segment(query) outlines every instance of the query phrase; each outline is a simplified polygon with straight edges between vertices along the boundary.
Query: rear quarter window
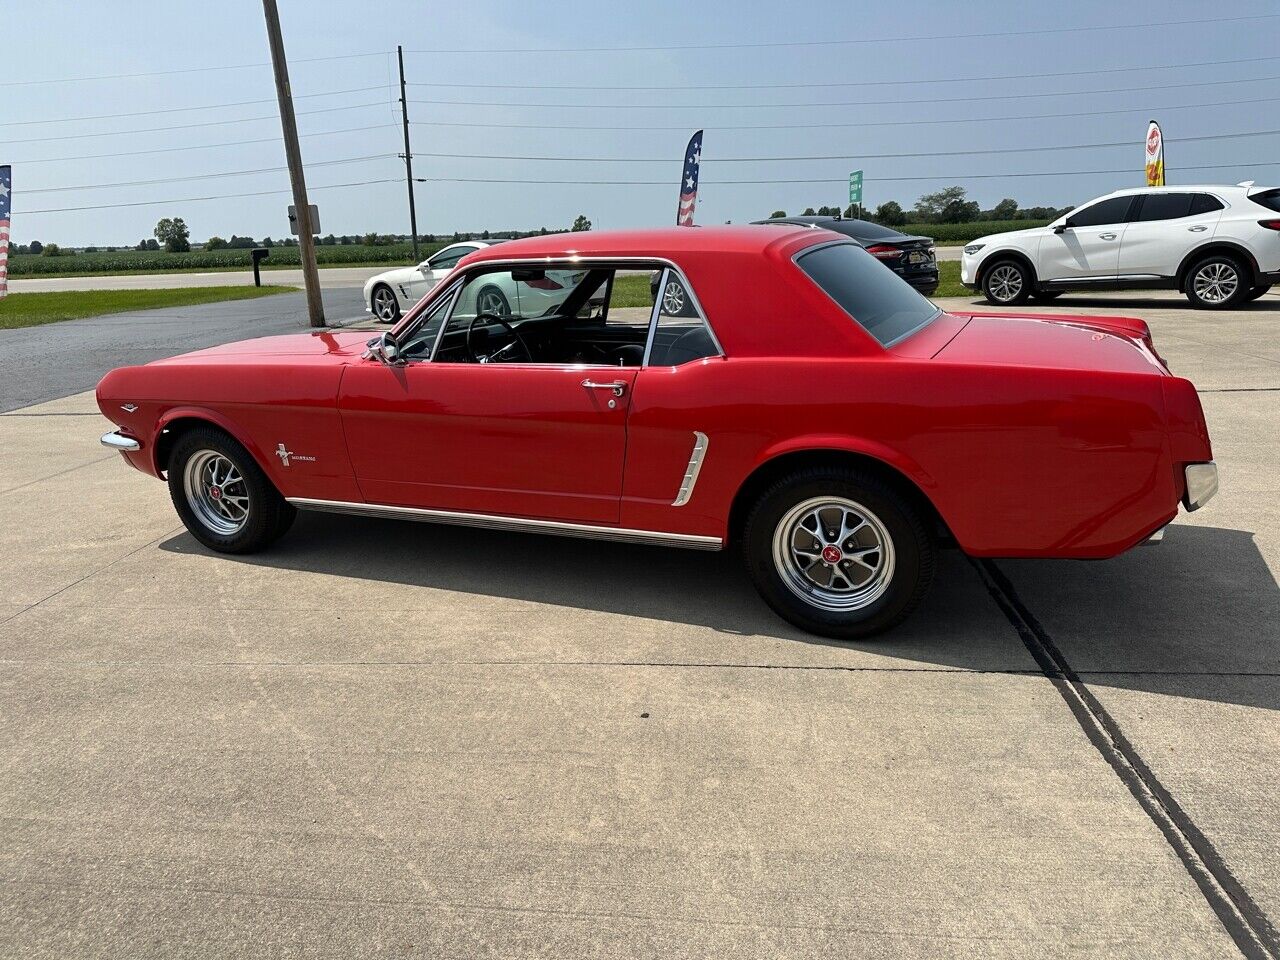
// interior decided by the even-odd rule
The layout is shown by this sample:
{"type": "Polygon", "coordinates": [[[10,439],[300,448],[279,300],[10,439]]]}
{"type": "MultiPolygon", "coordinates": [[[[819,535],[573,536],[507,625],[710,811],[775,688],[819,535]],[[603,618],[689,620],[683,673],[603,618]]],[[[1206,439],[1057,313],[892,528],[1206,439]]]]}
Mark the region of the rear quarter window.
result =
{"type": "Polygon", "coordinates": [[[1280,188],[1276,188],[1249,195],[1251,201],[1276,212],[1280,212],[1280,188]]]}
{"type": "Polygon", "coordinates": [[[860,247],[850,243],[838,243],[809,250],[796,257],[796,264],[817,286],[883,346],[888,346],[925,326],[941,313],[940,309],[860,247]]]}

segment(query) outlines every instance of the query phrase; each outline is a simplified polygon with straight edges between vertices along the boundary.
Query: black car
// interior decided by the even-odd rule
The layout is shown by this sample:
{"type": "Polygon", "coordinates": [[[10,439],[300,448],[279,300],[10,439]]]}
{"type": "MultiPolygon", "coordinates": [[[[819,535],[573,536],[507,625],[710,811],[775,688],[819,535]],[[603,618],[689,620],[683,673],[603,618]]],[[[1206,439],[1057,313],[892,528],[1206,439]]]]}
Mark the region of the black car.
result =
{"type": "Polygon", "coordinates": [[[850,237],[858,242],[874,256],[926,296],[931,296],[938,288],[939,278],[934,239],[928,237],[907,235],[888,227],[864,220],[829,216],[799,216],[756,221],[757,224],[782,224],[808,226],[829,230],[850,237]]]}

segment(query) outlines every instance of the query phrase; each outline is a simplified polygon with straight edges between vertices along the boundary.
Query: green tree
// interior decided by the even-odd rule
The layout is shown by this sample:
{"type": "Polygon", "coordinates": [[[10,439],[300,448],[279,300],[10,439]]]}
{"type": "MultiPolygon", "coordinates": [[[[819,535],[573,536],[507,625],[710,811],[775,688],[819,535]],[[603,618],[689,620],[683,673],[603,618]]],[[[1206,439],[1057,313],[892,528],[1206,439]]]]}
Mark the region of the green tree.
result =
{"type": "Polygon", "coordinates": [[[274,240],[269,236],[265,236],[261,242],[261,246],[268,248],[272,248],[276,245],[274,240]]]}
{"type": "Polygon", "coordinates": [[[56,257],[61,255],[61,251],[59,245],[55,243],[52,243],[42,246],[42,256],[49,257],[56,257]]]}
{"type": "Polygon", "coordinates": [[[158,241],[154,238],[143,241],[145,250],[155,252],[161,250],[158,241]]]}
{"type": "Polygon", "coordinates": [[[156,239],[164,244],[165,251],[171,253],[186,252],[190,250],[189,238],[190,234],[189,229],[182,218],[163,218],[157,222],[153,232],[156,239]]]}
{"type": "Polygon", "coordinates": [[[205,250],[210,251],[225,248],[229,245],[225,239],[215,235],[209,238],[204,245],[205,250]]]}
{"type": "Polygon", "coordinates": [[[770,214],[770,219],[774,219],[785,218],[787,215],[785,210],[776,210],[770,214]]]}
{"type": "Polygon", "coordinates": [[[891,200],[878,205],[872,217],[876,222],[888,226],[899,226],[907,223],[907,218],[899,203],[891,200]]]}
{"type": "Polygon", "coordinates": [[[28,246],[28,252],[32,254],[39,255],[43,250],[43,244],[37,240],[32,240],[28,246]]]}
{"type": "Polygon", "coordinates": [[[336,237],[331,233],[323,238],[320,242],[323,245],[329,246],[336,245],[337,241],[336,237]]]}
{"type": "Polygon", "coordinates": [[[969,222],[977,219],[980,209],[976,202],[966,200],[966,190],[958,185],[945,188],[937,192],[921,196],[915,205],[914,215],[924,222],[951,223],[969,222]]]}
{"type": "Polygon", "coordinates": [[[995,220],[1011,220],[1016,219],[1018,211],[1018,205],[1015,199],[1005,198],[995,205],[991,212],[991,218],[995,220]]]}
{"type": "Polygon", "coordinates": [[[571,229],[574,232],[581,232],[590,231],[592,227],[591,221],[584,215],[580,213],[575,220],[571,229]]]}
{"type": "Polygon", "coordinates": [[[813,207],[806,207],[802,215],[805,216],[813,216],[817,214],[813,207]]]}

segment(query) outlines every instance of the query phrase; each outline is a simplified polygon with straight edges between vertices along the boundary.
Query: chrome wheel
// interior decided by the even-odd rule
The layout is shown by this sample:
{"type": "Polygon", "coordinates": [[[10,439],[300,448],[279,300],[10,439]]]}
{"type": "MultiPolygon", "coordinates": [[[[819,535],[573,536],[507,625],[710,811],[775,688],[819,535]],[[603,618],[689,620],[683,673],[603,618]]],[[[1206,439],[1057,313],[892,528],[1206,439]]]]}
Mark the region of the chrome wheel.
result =
{"type": "Polygon", "coordinates": [[[664,288],[662,298],[662,306],[664,313],[675,316],[680,314],[685,305],[685,292],[681,283],[675,280],[669,280],[664,288]]]}
{"type": "Polygon", "coordinates": [[[214,450],[204,449],[196,452],[187,459],[183,472],[183,487],[188,504],[200,523],[219,536],[232,536],[243,528],[248,518],[251,505],[247,487],[239,468],[224,455],[214,450]]]}
{"type": "Polygon", "coordinates": [[[873,512],[853,500],[833,496],[808,499],[791,508],[776,525],[773,540],[773,556],[775,567],[785,585],[805,602],[827,611],[844,612],[859,610],[872,604],[884,594],[893,578],[895,559],[894,545],[885,525],[873,512]]]}
{"type": "Polygon", "coordinates": [[[989,276],[987,289],[992,298],[999,302],[1008,302],[1013,300],[1021,294],[1024,284],[1022,273],[1018,268],[1010,264],[1003,264],[996,267],[989,276]]]}
{"type": "Polygon", "coordinates": [[[1213,261],[1205,264],[1197,270],[1193,278],[1192,287],[1196,296],[1206,303],[1219,304],[1230,300],[1236,293],[1240,285],[1238,272],[1232,264],[1222,261],[1213,261]]]}
{"type": "Polygon", "coordinates": [[[394,294],[389,288],[379,287],[372,295],[373,314],[382,322],[393,322],[399,314],[399,308],[394,294]]]}
{"type": "Polygon", "coordinates": [[[499,317],[503,317],[509,314],[509,305],[506,299],[498,289],[488,288],[480,292],[477,303],[477,314],[488,314],[499,317]]]}

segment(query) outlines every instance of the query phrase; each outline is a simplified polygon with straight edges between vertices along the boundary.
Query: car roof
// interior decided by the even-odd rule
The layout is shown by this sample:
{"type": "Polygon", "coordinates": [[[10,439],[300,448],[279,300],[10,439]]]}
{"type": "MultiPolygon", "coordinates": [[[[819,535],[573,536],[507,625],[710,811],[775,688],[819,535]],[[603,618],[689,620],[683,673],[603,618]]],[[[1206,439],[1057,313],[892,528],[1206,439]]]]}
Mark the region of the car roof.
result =
{"type": "Polygon", "coordinates": [[[591,231],[550,234],[506,241],[499,249],[483,248],[465,258],[467,264],[512,258],[618,257],[673,257],[685,253],[762,253],[770,247],[794,238],[821,236],[824,232],[800,226],[784,230],[773,227],[745,226],[677,227],[637,230],[591,231]]]}
{"type": "Polygon", "coordinates": [[[1238,184],[1169,184],[1162,186],[1144,186],[1119,189],[1096,199],[1115,196],[1129,196],[1150,193],[1174,193],[1197,192],[1249,194],[1271,189],[1263,185],[1250,182],[1246,185],[1238,184]]]}

